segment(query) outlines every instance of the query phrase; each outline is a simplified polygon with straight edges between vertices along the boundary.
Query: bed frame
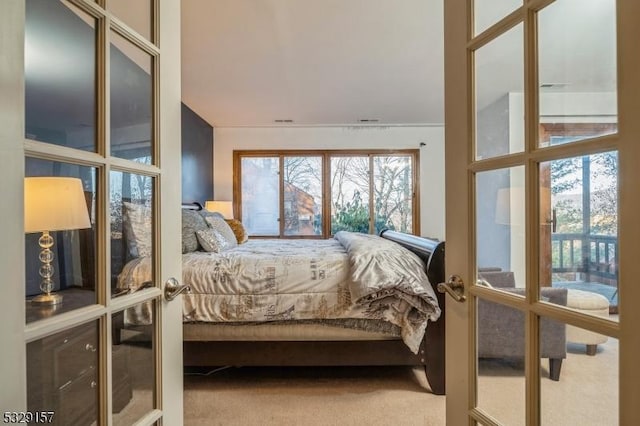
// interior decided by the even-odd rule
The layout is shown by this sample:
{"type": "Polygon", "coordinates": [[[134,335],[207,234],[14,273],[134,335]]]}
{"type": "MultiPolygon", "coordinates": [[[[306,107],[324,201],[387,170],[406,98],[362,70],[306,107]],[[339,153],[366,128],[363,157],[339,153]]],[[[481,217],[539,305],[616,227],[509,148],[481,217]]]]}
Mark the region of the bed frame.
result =
{"type": "Polygon", "coordinates": [[[445,306],[444,295],[436,290],[437,283],[444,282],[444,242],[384,229],[380,234],[382,237],[397,243],[415,253],[425,262],[427,274],[438,300],[442,313],[441,317],[435,322],[429,322],[425,336],[420,346],[418,354],[413,354],[401,340],[340,341],[183,341],[184,365],[192,367],[219,366],[374,366],[394,365],[423,366],[433,394],[445,395],[445,306]]]}

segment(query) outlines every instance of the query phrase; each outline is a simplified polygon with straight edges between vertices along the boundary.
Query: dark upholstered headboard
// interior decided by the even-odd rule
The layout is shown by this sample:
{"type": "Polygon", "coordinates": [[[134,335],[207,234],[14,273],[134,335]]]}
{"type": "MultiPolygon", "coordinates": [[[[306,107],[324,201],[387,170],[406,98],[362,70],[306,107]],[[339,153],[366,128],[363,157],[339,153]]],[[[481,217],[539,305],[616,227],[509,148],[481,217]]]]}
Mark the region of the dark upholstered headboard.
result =
{"type": "Polygon", "coordinates": [[[200,211],[198,210],[203,210],[203,206],[198,202],[194,202],[192,203],[182,203],[182,209],[193,210],[200,211]]]}

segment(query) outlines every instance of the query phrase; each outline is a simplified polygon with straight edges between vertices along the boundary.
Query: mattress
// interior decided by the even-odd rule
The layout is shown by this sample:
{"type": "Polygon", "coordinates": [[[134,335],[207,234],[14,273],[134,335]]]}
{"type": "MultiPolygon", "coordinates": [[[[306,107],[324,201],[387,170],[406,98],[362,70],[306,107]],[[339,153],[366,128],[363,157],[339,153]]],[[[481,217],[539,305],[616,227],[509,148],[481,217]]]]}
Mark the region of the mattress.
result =
{"type": "Polygon", "coordinates": [[[183,340],[188,341],[347,341],[360,340],[364,341],[377,340],[396,340],[400,339],[399,333],[389,333],[385,331],[369,331],[365,330],[319,324],[292,323],[286,324],[279,323],[245,324],[197,323],[183,323],[183,340]]]}

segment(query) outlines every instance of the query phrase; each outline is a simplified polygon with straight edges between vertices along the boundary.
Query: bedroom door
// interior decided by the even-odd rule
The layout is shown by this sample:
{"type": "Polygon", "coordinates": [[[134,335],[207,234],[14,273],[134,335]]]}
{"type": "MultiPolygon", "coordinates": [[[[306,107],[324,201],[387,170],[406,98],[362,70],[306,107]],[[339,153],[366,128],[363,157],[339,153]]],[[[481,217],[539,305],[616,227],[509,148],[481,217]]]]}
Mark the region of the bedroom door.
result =
{"type": "Polygon", "coordinates": [[[460,303],[447,297],[447,424],[521,425],[558,424],[640,424],[640,413],[637,408],[640,343],[637,334],[640,312],[632,304],[640,298],[637,255],[640,167],[640,61],[637,54],[639,3],[635,0],[479,0],[445,3],[445,97],[447,274],[458,274],[465,283],[466,302],[460,303]]]}
{"type": "Polygon", "coordinates": [[[119,0],[9,0],[0,2],[0,195],[0,268],[3,280],[0,302],[0,340],[3,344],[0,367],[0,414],[3,423],[27,423],[123,425],[182,425],[182,308],[180,296],[171,301],[165,285],[174,277],[181,279],[180,50],[180,1],[172,0],[123,1],[119,0]],[[131,277],[127,274],[135,263],[146,267],[139,276],[131,277]]]}

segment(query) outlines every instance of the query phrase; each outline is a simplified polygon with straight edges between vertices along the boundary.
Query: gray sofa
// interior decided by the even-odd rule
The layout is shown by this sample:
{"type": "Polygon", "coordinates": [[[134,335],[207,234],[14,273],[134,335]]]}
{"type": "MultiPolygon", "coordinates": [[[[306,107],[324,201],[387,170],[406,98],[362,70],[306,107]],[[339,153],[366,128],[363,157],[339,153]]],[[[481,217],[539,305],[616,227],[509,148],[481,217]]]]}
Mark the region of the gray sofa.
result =
{"type": "MultiPolygon", "coordinates": [[[[525,324],[524,313],[516,309],[484,300],[478,300],[478,358],[524,359],[524,328],[525,324]]],[[[553,320],[542,318],[540,326],[541,340],[541,358],[549,358],[549,376],[552,380],[559,381],[562,360],[566,358],[566,328],[564,324],[553,320]]],[[[525,288],[516,288],[513,272],[490,270],[481,270],[478,277],[490,283],[494,287],[524,296],[525,288]]],[[[542,288],[541,293],[543,299],[555,304],[566,305],[567,297],[567,290],[560,288],[542,288]]]]}

